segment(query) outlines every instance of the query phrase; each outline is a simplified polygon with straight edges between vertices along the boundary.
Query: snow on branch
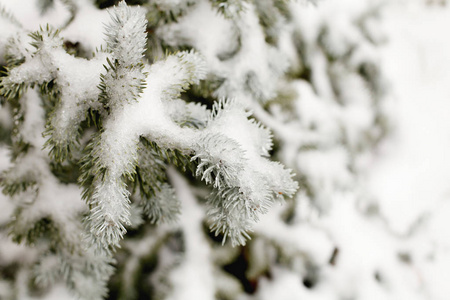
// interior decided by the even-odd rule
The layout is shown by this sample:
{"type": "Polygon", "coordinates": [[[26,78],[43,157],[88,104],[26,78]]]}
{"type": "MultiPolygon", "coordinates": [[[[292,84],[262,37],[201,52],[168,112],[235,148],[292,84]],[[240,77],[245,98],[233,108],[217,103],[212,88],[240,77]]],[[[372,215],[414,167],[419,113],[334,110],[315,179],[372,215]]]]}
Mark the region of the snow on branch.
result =
{"type": "Polygon", "coordinates": [[[106,28],[107,49],[90,60],[73,57],[66,52],[58,32],[48,27],[31,34],[35,50],[18,66],[12,67],[1,81],[1,93],[11,99],[16,99],[25,88],[37,85],[50,96],[46,101],[54,106],[46,126],[47,142],[51,157],[62,162],[74,152],[74,146],[82,135],[90,141],[84,149],[84,156],[79,162],[81,169],[78,181],[84,187],[83,196],[91,209],[86,221],[89,242],[108,254],[116,248],[126,232],[126,226],[130,225],[131,195],[136,194],[142,199],[140,207],[152,222],[174,220],[180,207],[165,175],[166,165],[173,164],[193,170],[194,174],[215,189],[209,203],[208,219],[212,230],[230,239],[233,245],[244,244],[254,223],[273,204],[284,196],[292,196],[297,188],[290,171],[267,159],[272,146],[272,136],[268,129],[249,117],[250,113],[238,101],[223,99],[217,102],[210,112],[203,106],[179,100],[182,92],[206,77],[207,71],[205,58],[196,52],[186,51],[175,53],[149,65],[143,59],[146,40],[146,15],[140,7],[128,7],[123,0],[109,12],[112,20],[106,28]],[[85,134],[88,126],[81,123],[86,119],[96,121],[97,132],[85,134]],[[142,160],[154,157],[153,164],[142,160]],[[147,175],[154,171],[155,177],[147,175]]]}
{"type": "Polygon", "coordinates": [[[115,9],[110,12],[110,15],[112,20],[111,24],[107,25],[105,29],[107,40],[108,50],[112,52],[115,59],[117,59],[120,65],[129,66],[137,65],[142,63],[143,52],[145,51],[146,37],[146,33],[145,33],[147,22],[145,18],[145,11],[139,7],[131,7],[126,5],[125,1],[121,1],[115,9]]]}
{"type": "MultiPolygon", "coordinates": [[[[0,86],[2,94],[9,98],[19,97],[25,88],[38,84],[45,90],[50,91],[50,86],[56,86],[53,90],[55,104],[47,123],[45,135],[50,136],[46,144],[54,158],[60,161],[66,159],[80,137],[80,123],[87,118],[87,112],[89,108],[100,109],[96,101],[99,95],[97,86],[100,82],[100,76],[105,59],[105,55],[101,53],[97,56],[90,60],[71,56],[64,50],[63,39],[59,36],[59,32],[47,26],[36,32],[31,33],[32,44],[35,49],[32,54],[24,58],[24,63],[8,71],[8,75],[1,80],[0,86]]],[[[9,49],[14,50],[16,46],[9,49]]]]}
{"type": "Polygon", "coordinates": [[[252,224],[259,220],[259,214],[265,214],[271,205],[281,199],[283,195],[292,196],[297,188],[297,183],[293,181],[291,171],[283,168],[280,164],[272,162],[264,157],[271,145],[271,135],[265,128],[248,118],[250,114],[236,101],[219,101],[213,109],[205,133],[205,138],[201,139],[203,144],[198,144],[196,154],[192,159],[198,159],[197,174],[202,176],[202,180],[213,185],[216,190],[208,202],[210,207],[208,214],[211,228],[216,234],[223,233],[225,243],[226,237],[230,237],[233,245],[245,244],[245,240],[249,238],[247,232],[251,230],[252,224]]]}
{"type": "Polygon", "coordinates": [[[136,100],[143,90],[145,86],[145,74],[143,71],[144,65],[142,60],[146,42],[146,34],[145,32],[147,23],[144,11],[139,7],[128,7],[125,2],[121,2],[110,14],[112,21],[105,29],[106,40],[108,51],[112,54],[107,59],[106,74],[102,74],[100,88],[102,92],[101,99],[106,107],[115,106],[122,104],[122,102],[136,100]]]}

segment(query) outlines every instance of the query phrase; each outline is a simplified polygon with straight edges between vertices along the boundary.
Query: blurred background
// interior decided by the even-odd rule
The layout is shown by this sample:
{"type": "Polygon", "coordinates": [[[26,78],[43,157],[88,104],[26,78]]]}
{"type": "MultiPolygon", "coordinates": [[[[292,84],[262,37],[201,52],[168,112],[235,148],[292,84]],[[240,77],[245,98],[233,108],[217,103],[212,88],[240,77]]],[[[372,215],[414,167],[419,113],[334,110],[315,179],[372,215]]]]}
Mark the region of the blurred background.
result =
{"type": "MultiPolygon", "coordinates": [[[[209,51],[227,49],[218,61],[208,60],[211,72],[232,74],[219,89],[214,78],[184,94],[182,99],[210,105],[218,96],[242,98],[254,112],[254,116],[273,132],[274,146],[271,156],[293,170],[300,187],[294,198],[272,208],[255,226],[251,241],[246,246],[232,247],[211,234],[206,227],[197,233],[176,226],[169,230],[164,241],[151,243],[144,237],[157,235],[158,229],[151,225],[131,229],[117,255],[116,272],[108,283],[109,295],[106,299],[212,299],[311,300],[450,299],[450,4],[445,0],[387,0],[249,1],[242,18],[251,20],[253,11],[263,36],[259,45],[253,31],[244,32],[252,23],[233,20],[231,32],[240,31],[240,46],[234,45],[219,12],[205,9],[206,1],[151,1],[126,1],[131,5],[138,4],[148,11],[149,22],[147,59],[151,62],[167,50],[194,49],[208,57],[209,51]],[[245,84],[233,79],[235,69],[248,68],[245,84]],[[197,237],[201,246],[193,246],[185,241],[197,237]],[[257,49],[267,49],[267,56],[257,49]]],[[[0,55],[5,55],[5,45],[17,29],[7,16],[13,15],[24,31],[34,31],[47,23],[61,30],[67,52],[90,59],[92,51],[103,44],[103,25],[109,17],[105,9],[117,3],[105,0],[87,1],[33,1],[0,0],[0,55]]],[[[15,244],[8,232],[18,207],[14,199],[2,194],[0,198],[0,299],[76,299],[73,288],[55,278],[43,288],[32,284],[44,251],[32,244],[15,244]]],[[[11,168],[10,156],[14,121],[10,108],[4,104],[0,109],[0,170],[11,168]]],[[[195,196],[200,204],[207,190],[191,176],[185,175],[180,194],[195,196]]],[[[228,1],[211,1],[218,5],[228,1]]],[[[3,69],[7,62],[0,58],[3,69]]]]}

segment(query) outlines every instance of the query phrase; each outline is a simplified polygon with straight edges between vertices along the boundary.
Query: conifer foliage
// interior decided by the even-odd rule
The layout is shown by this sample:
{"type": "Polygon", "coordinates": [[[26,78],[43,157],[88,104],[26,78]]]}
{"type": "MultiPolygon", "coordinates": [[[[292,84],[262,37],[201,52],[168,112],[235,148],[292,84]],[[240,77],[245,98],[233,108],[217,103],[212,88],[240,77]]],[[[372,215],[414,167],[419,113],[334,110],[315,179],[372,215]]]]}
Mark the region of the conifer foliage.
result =
{"type": "Polygon", "coordinates": [[[123,238],[131,221],[132,206],[138,215],[145,213],[150,221],[156,222],[176,219],[180,207],[164,172],[173,163],[187,170],[191,169],[197,177],[212,187],[214,191],[207,204],[207,219],[216,235],[222,234],[224,243],[228,236],[233,245],[244,245],[255,221],[284,195],[292,196],[297,188],[290,171],[267,159],[272,143],[269,131],[250,117],[248,110],[236,100],[222,98],[210,110],[201,104],[189,103],[179,99],[182,92],[206,77],[207,69],[204,57],[195,51],[182,51],[166,55],[150,64],[145,59],[147,22],[144,9],[136,6],[130,7],[123,1],[109,10],[111,20],[105,29],[106,48],[97,50],[90,59],[72,56],[65,48],[63,34],[49,25],[29,34],[25,32],[10,39],[5,49],[8,60],[1,82],[1,93],[5,100],[4,108],[13,107],[14,123],[12,146],[12,166],[3,174],[2,188],[17,204],[15,220],[9,224],[13,239],[31,245],[42,243],[53,262],[46,256],[38,257],[35,282],[47,287],[63,275],[69,287],[84,298],[95,299],[105,294],[105,281],[111,273],[112,254],[123,238]],[[66,185],[60,179],[70,171],[83,189],[82,196],[88,206],[88,210],[78,202],[76,188],[71,177],[66,185]],[[87,288],[86,278],[81,280],[84,275],[94,277],[99,283],[96,288],[87,288]],[[32,43],[23,45],[21,40],[29,37],[32,43]]]}
{"type": "Polygon", "coordinates": [[[316,212],[327,211],[333,192],[353,186],[357,178],[358,158],[385,135],[388,128],[383,106],[384,88],[375,56],[367,55],[379,42],[372,27],[378,7],[365,7],[354,14],[358,22],[347,24],[355,35],[346,36],[322,19],[316,22],[301,13],[308,4],[277,0],[174,0],[136,1],[40,0],[38,18],[44,18],[53,10],[66,16],[55,25],[43,24],[31,31],[0,5],[0,99],[2,103],[0,118],[1,155],[10,158],[0,165],[4,170],[0,178],[3,194],[0,204],[5,206],[5,217],[0,218],[1,237],[5,242],[0,251],[14,251],[26,258],[13,257],[0,263],[0,269],[10,269],[10,277],[0,277],[0,299],[45,299],[60,292],[81,299],[238,299],[253,299],[259,279],[272,276],[272,267],[301,264],[307,276],[313,276],[321,265],[294,239],[287,242],[286,235],[298,236],[303,227],[299,209],[301,199],[306,199],[316,212]],[[264,230],[259,221],[268,214],[274,225],[272,230],[264,230]],[[327,162],[336,172],[326,172],[327,162]],[[274,158],[294,169],[295,173],[274,158]]]}

